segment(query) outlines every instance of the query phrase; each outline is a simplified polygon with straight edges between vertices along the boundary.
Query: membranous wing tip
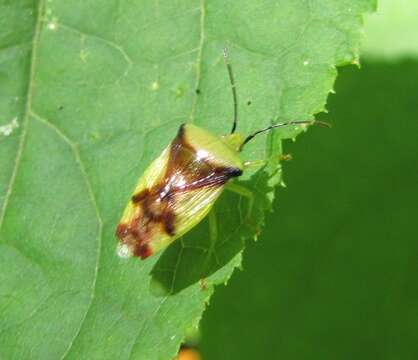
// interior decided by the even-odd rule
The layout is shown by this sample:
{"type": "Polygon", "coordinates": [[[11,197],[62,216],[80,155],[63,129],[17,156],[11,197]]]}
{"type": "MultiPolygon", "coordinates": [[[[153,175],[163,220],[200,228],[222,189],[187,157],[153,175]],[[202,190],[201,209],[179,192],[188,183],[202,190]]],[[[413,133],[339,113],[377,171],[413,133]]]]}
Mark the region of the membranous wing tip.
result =
{"type": "Polygon", "coordinates": [[[119,243],[118,242],[117,250],[117,254],[120,258],[125,259],[131,258],[133,255],[133,253],[131,249],[127,244],[119,243]]]}

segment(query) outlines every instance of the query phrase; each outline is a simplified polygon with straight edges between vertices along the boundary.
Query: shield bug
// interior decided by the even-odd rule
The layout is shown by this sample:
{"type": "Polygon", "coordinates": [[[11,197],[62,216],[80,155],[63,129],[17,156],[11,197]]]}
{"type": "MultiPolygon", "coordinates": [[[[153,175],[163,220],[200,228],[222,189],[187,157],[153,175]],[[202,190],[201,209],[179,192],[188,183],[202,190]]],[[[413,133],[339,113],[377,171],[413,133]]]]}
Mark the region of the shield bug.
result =
{"type": "MultiPolygon", "coordinates": [[[[246,164],[241,160],[240,153],[244,146],[258,134],[280,127],[292,125],[310,125],[315,124],[328,125],[318,121],[291,121],[275,124],[259,130],[245,137],[235,132],[237,125],[237,97],[232,69],[227,57],[226,50],[224,55],[232,91],[234,110],[233,126],[230,134],[223,136],[217,136],[191,123],[182,124],[173,140],[163,151],[148,167],[140,178],[115,232],[120,241],[119,255],[123,257],[136,256],[144,259],[164,248],[198,224],[210,211],[214,203],[230,180],[239,177],[243,172],[246,164]]],[[[251,199],[251,193],[236,186],[232,188],[251,199]]]]}

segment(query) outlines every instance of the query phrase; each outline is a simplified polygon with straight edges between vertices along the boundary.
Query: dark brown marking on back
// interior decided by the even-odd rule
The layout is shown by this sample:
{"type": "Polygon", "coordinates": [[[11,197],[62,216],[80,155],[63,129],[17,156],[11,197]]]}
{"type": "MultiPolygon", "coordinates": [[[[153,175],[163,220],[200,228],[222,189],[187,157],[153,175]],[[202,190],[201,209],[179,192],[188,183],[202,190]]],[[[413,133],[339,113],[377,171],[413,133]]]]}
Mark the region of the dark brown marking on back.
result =
{"type": "Polygon", "coordinates": [[[230,178],[242,175],[242,170],[238,168],[220,166],[214,164],[207,160],[198,158],[196,149],[192,145],[188,143],[185,137],[185,129],[183,123],[180,127],[176,138],[172,141],[169,160],[166,173],[164,178],[168,179],[173,176],[182,175],[185,181],[185,185],[180,188],[178,187],[172,190],[175,192],[194,190],[204,187],[213,186],[219,186],[225,184],[230,178]]]}
{"type": "Polygon", "coordinates": [[[148,244],[147,243],[143,243],[138,246],[136,246],[133,254],[136,256],[141,257],[139,258],[144,259],[152,255],[152,252],[148,244]]]}
{"type": "Polygon", "coordinates": [[[223,186],[229,179],[242,175],[242,170],[238,168],[219,166],[198,157],[196,149],[188,143],[185,137],[184,123],[179,129],[178,133],[170,145],[168,162],[164,176],[161,181],[153,186],[133,195],[131,199],[134,205],[138,207],[138,215],[128,224],[119,224],[117,228],[116,233],[121,242],[133,248],[134,255],[144,259],[153,253],[149,245],[155,233],[162,230],[170,236],[174,236],[176,232],[175,225],[176,217],[173,208],[176,198],[176,194],[201,188],[223,186]]]}
{"type": "Polygon", "coordinates": [[[144,199],[149,195],[149,191],[148,189],[144,189],[144,190],[137,194],[134,194],[131,199],[133,203],[138,203],[142,201],[144,199]]]}
{"type": "Polygon", "coordinates": [[[167,212],[162,220],[162,222],[164,225],[164,229],[167,234],[171,236],[174,236],[175,234],[175,223],[174,225],[175,220],[175,216],[174,212],[167,212]]]}

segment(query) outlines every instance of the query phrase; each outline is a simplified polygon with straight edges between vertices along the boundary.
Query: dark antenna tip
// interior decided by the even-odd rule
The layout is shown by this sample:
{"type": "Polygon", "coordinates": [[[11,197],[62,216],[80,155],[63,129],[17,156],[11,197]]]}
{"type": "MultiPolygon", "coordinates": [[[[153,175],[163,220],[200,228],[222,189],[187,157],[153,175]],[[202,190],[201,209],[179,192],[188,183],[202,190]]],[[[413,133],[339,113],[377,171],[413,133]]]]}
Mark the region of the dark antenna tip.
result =
{"type": "Polygon", "coordinates": [[[326,122],[315,120],[307,120],[303,121],[290,121],[271,125],[267,127],[260,130],[256,131],[245,138],[245,139],[239,148],[239,152],[243,150],[244,145],[248,143],[251,140],[257,135],[264,132],[271,130],[275,128],[293,125],[306,125],[310,126],[312,125],[316,125],[327,128],[331,128],[330,124],[326,122]]]}

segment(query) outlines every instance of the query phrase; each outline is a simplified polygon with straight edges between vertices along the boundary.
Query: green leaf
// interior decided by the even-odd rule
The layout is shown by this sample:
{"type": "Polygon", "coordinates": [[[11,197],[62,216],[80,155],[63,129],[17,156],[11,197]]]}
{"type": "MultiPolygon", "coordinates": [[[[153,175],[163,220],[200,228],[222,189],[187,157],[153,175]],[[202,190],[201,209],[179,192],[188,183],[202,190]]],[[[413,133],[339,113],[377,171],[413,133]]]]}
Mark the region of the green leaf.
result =
{"type": "Polygon", "coordinates": [[[377,12],[366,17],[365,26],[365,40],[362,46],[362,55],[369,59],[396,59],[400,57],[418,56],[418,42],[413,40],[418,36],[418,2],[414,0],[400,0],[396,1],[386,0],[380,0],[377,12]]]}
{"type": "Polygon", "coordinates": [[[163,254],[142,262],[136,259],[127,261],[116,257],[115,227],[139,175],[171,140],[182,122],[192,121],[218,134],[229,132],[233,108],[230,88],[221,49],[228,45],[239,97],[239,131],[246,134],[274,122],[292,119],[309,119],[322,110],[336,75],[336,65],[357,62],[362,13],[373,9],[373,0],[341,1],[194,1],[166,2],[30,0],[15,2],[1,0],[0,5],[0,114],[0,255],[4,270],[0,276],[0,358],[169,359],[175,355],[187,329],[196,326],[216,283],[225,282],[239,263],[244,240],[255,236],[263,222],[263,212],[270,207],[273,186],[281,182],[281,171],[278,165],[282,138],[295,137],[301,131],[294,129],[278,130],[249,144],[243,154],[245,160],[268,159],[270,165],[257,172],[249,172],[240,182],[256,191],[251,223],[244,222],[248,206],[244,199],[227,192],[215,210],[218,226],[209,234],[205,222],[163,254]]]}
{"type": "Polygon", "coordinates": [[[202,354],[204,359],[319,359],[323,360],[346,359],[414,359],[418,351],[416,336],[418,329],[417,313],[418,287],[416,279],[418,269],[415,219],[418,213],[417,135],[418,131],[416,99],[418,73],[418,61],[397,64],[363,63],[361,72],[354,68],[343,70],[336,87],[337,95],[330,98],[330,117],[336,125],[328,132],[318,130],[285,147],[294,155],[294,162],[284,167],[288,188],[279,192],[274,212],[267,218],[265,231],[259,242],[248,244],[243,263],[245,270],[234,275],[228,288],[218,288],[202,321],[202,354]]]}

